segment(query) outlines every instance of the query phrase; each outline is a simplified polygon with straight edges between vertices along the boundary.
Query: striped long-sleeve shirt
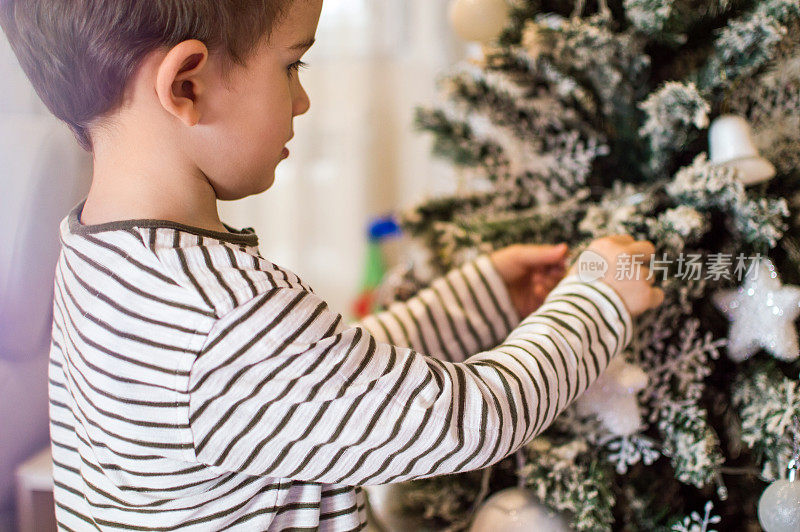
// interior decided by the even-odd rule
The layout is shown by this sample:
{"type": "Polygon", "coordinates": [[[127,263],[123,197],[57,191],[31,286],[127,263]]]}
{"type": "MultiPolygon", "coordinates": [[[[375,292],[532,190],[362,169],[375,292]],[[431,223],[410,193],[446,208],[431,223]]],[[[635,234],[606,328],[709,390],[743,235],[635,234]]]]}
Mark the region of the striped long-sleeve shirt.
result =
{"type": "Polygon", "coordinates": [[[631,338],[631,319],[617,295],[604,284],[565,279],[537,312],[519,321],[502,280],[486,255],[447,274],[410,300],[351,327],[295,274],[260,257],[254,231],[212,232],[164,221],[145,220],[82,226],[79,204],[61,224],[62,250],[56,273],[50,376],[51,429],[57,522],[62,530],[355,530],[365,527],[364,486],[478,469],[504,458],[544,430],[598,375],[631,338]]]}

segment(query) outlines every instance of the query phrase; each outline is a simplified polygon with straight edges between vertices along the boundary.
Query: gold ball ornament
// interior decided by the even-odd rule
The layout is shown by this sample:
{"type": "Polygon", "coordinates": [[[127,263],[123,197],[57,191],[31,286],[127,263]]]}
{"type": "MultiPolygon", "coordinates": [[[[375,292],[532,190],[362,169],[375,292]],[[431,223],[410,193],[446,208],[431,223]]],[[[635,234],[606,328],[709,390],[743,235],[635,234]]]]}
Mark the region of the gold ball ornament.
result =
{"type": "Polygon", "coordinates": [[[368,486],[364,487],[368,498],[368,512],[371,525],[379,530],[390,532],[410,530],[425,530],[425,522],[422,515],[411,515],[405,512],[402,506],[401,495],[403,490],[407,488],[407,483],[396,483],[391,484],[368,486]]]}
{"type": "Polygon", "coordinates": [[[521,488],[510,488],[499,492],[488,499],[479,509],[469,532],[573,532],[563,517],[552,512],[545,506],[528,490],[521,488]]]}
{"type": "Polygon", "coordinates": [[[510,8],[507,0],[452,0],[449,10],[451,24],[457,35],[465,40],[485,44],[490,44],[498,38],[509,22],[510,8]]]}

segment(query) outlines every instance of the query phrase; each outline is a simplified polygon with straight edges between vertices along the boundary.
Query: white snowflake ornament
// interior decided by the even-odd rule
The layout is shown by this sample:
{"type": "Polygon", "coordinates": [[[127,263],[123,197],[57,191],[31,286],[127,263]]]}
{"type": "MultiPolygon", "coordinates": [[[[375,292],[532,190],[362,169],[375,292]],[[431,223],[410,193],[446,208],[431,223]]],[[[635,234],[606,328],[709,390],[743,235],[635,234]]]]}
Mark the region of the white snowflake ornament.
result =
{"type": "Polygon", "coordinates": [[[622,357],[616,357],[610,362],[608,367],[577,401],[577,410],[581,416],[595,415],[611,433],[621,436],[629,436],[642,428],[642,416],[637,397],[637,393],[645,388],[648,383],[648,376],[642,369],[635,365],[627,363],[622,357]]]}
{"type": "Polygon", "coordinates": [[[714,304],[731,322],[728,344],[728,357],[737,363],[746,360],[763,348],[776,358],[783,361],[792,361],[798,359],[798,337],[794,322],[800,313],[800,286],[782,285],[774,264],[767,259],[762,259],[746,277],[743,286],[735,290],[718,291],[713,297],[714,304]]]}

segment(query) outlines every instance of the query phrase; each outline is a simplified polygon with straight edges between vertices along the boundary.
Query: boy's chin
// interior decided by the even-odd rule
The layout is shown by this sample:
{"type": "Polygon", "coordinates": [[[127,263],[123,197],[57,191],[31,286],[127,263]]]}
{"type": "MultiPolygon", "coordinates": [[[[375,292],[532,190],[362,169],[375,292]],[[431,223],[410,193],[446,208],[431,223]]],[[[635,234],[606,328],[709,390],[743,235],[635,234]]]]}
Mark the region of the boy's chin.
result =
{"type": "Polygon", "coordinates": [[[275,184],[275,173],[273,171],[256,182],[250,183],[250,186],[243,185],[239,187],[223,189],[215,188],[217,199],[221,201],[235,201],[259,194],[267,191],[275,184]]]}
{"type": "Polygon", "coordinates": [[[260,189],[256,194],[265,192],[271,188],[275,183],[275,171],[273,170],[267,177],[267,178],[260,189]]]}

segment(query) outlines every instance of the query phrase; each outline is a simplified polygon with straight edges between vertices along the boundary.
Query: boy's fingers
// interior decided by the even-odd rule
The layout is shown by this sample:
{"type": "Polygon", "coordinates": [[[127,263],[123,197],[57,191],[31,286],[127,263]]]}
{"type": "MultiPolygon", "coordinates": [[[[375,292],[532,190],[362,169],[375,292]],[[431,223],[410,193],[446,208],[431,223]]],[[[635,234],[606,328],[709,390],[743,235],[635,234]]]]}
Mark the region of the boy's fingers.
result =
{"type": "Polygon", "coordinates": [[[535,297],[540,298],[546,295],[547,291],[547,287],[545,286],[541,283],[535,283],[533,287],[533,290],[535,297]]]}
{"type": "Polygon", "coordinates": [[[639,241],[633,243],[629,245],[627,251],[629,255],[641,258],[643,256],[644,260],[647,260],[655,254],[655,249],[654,245],[650,242],[646,241],[639,241]]]}
{"type": "Polygon", "coordinates": [[[651,291],[651,304],[650,308],[655,308],[661,306],[664,302],[665,298],[665,294],[663,290],[659,288],[653,288],[651,291]]]}
{"type": "Polygon", "coordinates": [[[634,242],[634,238],[630,235],[625,234],[621,235],[613,235],[606,238],[616,243],[621,244],[629,244],[634,242]]]}
{"type": "Polygon", "coordinates": [[[566,274],[566,265],[562,263],[552,266],[550,266],[547,272],[547,275],[552,278],[563,278],[566,274]]]}
{"type": "Polygon", "coordinates": [[[559,267],[555,268],[551,268],[545,273],[547,281],[552,281],[554,280],[559,281],[565,277],[566,273],[566,269],[563,267],[559,267]]]}
{"type": "Polygon", "coordinates": [[[644,281],[651,285],[655,284],[655,276],[652,275],[650,269],[646,267],[642,267],[638,273],[639,279],[644,281]]]}
{"type": "Polygon", "coordinates": [[[557,265],[565,259],[568,249],[567,244],[560,244],[558,245],[536,245],[526,246],[525,251],[525,260],[530,266],[557,265]]]}

